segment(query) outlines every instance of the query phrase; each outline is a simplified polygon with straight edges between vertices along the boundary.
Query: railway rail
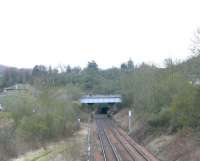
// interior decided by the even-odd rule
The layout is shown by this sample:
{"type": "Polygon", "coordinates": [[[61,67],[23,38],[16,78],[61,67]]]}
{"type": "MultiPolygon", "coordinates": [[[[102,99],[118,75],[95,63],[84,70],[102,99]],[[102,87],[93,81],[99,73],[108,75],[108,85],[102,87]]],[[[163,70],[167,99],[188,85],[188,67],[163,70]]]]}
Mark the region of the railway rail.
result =
{"type": "MultiPolygon", "coordinates": [[[[101,152],[103,160],[104,161],[160,161],[157,159],[150,153],[147,150],[140,146],[129,137],[124,131],[117,127],[116,127],[114,123],[104,115],[96,115],[95,117],[97,132],[98,137],[100,142],[101,152]]],[[[95,160],[98,161],[100,160],[95,160]]]]}
{"type": "Polygon", "coordinates": [[[121,161],[121,158],[120,160],[119,155],[114,146],[111,142],[110,139],[107,134],[103,126],[102,125],[101,121],[97,120],[96,119],[97,127],[98,136],[99,138],[102,151],[102,153],[104,161],[111,161],[109,160],[116,161],[121,161]]]}

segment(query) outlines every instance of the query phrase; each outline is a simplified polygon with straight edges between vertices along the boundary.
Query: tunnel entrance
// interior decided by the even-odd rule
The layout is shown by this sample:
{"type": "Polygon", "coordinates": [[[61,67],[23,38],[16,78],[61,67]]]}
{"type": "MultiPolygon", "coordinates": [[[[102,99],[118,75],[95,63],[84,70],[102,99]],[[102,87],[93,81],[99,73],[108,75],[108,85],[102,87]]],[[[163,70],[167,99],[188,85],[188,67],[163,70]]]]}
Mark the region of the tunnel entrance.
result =
{"type": "Polygon", "coordinates": [[[99,107],[96,112],[96,114],[107,114],[109,110],[109,107],[99,107]]]}
{"type": "Polygon", "coordinates": [[[122,99],[121,95],[96,95],[88,94],[90,95],[85,95],[80,98],[80,103],[87,108],[88,112],[95,112],[97,114],[108,114],[108,115],[113,113],[118,106],[118,105],[122,103],[122,99]]]}

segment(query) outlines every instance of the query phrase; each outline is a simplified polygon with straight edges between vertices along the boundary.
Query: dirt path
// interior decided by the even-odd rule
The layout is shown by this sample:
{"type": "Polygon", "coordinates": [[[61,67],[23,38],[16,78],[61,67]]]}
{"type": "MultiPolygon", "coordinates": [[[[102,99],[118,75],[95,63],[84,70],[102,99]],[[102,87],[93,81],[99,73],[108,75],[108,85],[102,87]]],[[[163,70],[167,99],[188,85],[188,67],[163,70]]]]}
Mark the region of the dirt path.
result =
{"type": "Polygon", "coordinates": [[[84,126],[82,126],[81,130],[73,135],[73,136],[65,140],[55,143],[50,143],[44,150],[43,148],[33,151],[28,152],[21,156],[17,158],[9,160],[10,161],[81,161],[84,155],[85,141],[87,133],[87,128],[84,126]]]}

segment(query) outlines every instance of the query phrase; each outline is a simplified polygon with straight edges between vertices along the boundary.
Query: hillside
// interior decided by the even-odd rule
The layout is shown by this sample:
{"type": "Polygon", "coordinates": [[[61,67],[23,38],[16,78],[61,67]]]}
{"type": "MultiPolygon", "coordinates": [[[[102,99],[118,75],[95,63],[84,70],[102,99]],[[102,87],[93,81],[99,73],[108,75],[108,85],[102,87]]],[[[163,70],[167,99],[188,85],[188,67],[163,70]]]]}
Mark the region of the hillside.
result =
{"type": "Polygon", "coordinates": [[[200,152],[199,140],[200,124],[199,120],[200,116],[200,111],[199,107],[200,103],[199,99],[200,95],[200,88],[199,84],[200,72],[200,55],[195,55],[182,62],[176,63],[171,60],[166,63],[166,68],[160,69],[147,66],[141,66],[132,73],[124,74],[121,80],[123,94],[126,101],[122,108],[115,117],[118,124],[127,130],[128,126],[128,109],[134,110],[134,119],[132,123],[133,125],[131,136],[141,144],[145,146],[160,159],[164,161],[175,160],[183,161],[194,160],[200,160],[199,150],[200,152]]]}
{"type": "MultiPolygon", "coordinates": [[[[146,117],[148,117],[148,115],[140,114],[142,115],[135,115],[133,120],[132,118],[132,131],[129,135],[140,144],[143,145],[152,153],[158,158],[163,161],[172,161],[170,160],[179,161],[199,161],[200,157],[199,132],[195,131],[192,131],[192,129],[183,129],[176,133],[171,133],[164,131],[160,129],[153,128],[149,126],[147,120],[146,122],[146,117]]],[[[113,117],[119,126],[128,131],[128,108],[124,108],[121,110],[113,117]]]]}
{"type": "Polygon", "coordinates": [[[22,68],[21,69],[14,67],[10,67],[2,65],[0,65],[0,88],[8,87],[14,85],[18,83],[25,83],[23,84],[29,83],[31,79],[31,75],[32,69],[22,68]]]}

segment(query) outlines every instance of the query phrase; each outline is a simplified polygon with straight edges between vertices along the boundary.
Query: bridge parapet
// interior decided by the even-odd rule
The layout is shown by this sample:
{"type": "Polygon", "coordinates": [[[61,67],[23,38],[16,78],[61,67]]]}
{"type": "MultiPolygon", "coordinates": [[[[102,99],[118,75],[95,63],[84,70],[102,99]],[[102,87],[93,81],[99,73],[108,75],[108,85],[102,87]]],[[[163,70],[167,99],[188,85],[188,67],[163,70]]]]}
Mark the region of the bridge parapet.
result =
{"type": "Polygon", "coordinates": [[[86,96],[82,96],[80,99],[80,103],[83,104],[105,104],[116,103],[120,103],[122,102],[122,98],[121,95],[84,95],[86,96]]]}

